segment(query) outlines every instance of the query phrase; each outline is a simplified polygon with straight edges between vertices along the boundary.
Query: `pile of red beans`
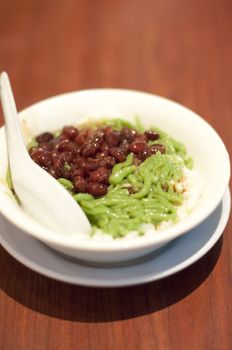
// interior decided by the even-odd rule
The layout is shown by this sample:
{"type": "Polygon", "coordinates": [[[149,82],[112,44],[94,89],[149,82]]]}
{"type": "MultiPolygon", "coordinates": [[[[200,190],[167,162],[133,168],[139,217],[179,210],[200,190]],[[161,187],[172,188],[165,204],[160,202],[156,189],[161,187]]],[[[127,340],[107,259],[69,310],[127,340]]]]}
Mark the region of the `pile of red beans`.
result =
{"type": "Polygon", "coordinates": [[[106,194],[109,184],[108,180],[114,164],[125,161],[128,154],[134,152],[134,164],[138,165],[148,157],[157,152],[165,153],[165,147],[161,144],[157,144],[149,145],[149,141],[154,141],[159,139],[159,134],[154,131],[146,131],[142,134],[131,128],[124,127],[120,130],[115,130],[110,126],[104,126],[96,128],[87,127],[80,129],[70,126],[65,126],[59,136],[55,137],[52,133],[48,132],[43,133],[36,137],[37,146],[30,148],[29,153],[32,159],[55,178],[64,178],[70,180],[73,184],[75,192],[89,193],[96,197],[99,197],[106,194]]]}

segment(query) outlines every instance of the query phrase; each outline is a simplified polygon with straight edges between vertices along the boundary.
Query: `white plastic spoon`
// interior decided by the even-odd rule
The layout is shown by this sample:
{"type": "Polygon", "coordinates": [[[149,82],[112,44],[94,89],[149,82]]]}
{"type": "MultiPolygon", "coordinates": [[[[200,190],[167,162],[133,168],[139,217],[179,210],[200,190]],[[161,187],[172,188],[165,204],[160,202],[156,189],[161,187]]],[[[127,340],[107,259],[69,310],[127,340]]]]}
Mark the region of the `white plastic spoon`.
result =
{"type": "Polygon", "coordinates": [[[67,191],[50,175],[36,164],[30,157],[26,148],[24,140],[21,131],[13,94],[7,73],[3,72],[0,76],[0,90],[1,100],[5,122],[6,137],[11,175],[13,184],[15,191],[19,198],[25,211],[42,224],[60,233],[72,233],[79,232],[87,234],[92,230],[88,219],[81,208],[67,191]]]}

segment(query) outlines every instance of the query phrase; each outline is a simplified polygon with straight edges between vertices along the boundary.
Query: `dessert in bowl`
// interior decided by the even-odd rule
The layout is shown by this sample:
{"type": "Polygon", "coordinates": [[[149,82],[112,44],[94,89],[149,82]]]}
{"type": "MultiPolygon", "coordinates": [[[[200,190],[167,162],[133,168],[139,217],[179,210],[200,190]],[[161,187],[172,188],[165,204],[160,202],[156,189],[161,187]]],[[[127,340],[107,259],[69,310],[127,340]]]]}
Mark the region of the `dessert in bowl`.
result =
{"type": "Polygon", "coordinates": [[[66,187],[79,203],[91,222],[93,229],[90,236],[75,232],[71,234],[55,232],[37,222],[25,212],[15,198],[6,181],[6,175],[8,166],[6,145],[3,126],[0,136],[1,153],[0,158],[1,193],[0,200],[0,208],[3,215],[20,229],[67,256],[94,263],[120,263],[142,257],[192,229],[208,217],[220,202],[227,187],[230,174],[230,166],[228,154],[222,141],[213,128],[198,115],[186,108],[176,103],[154,95],[135,91],[115,89],[96,89],[70,93],[47,99],[29,107],[19,113],[26,144],[33,159],[66,187]],[[60,163],[60,153],[65,160],[58,170],[51,165],[58,152],[59,159],[55,161],[60,163]],[[85,164],[90,165],[90,159],[92,168],[84,169],[85,164]],[[47,153],[49,163],[44,162],[47,153]],[[46,152],[40,153],[43,146],[46,152]]]}

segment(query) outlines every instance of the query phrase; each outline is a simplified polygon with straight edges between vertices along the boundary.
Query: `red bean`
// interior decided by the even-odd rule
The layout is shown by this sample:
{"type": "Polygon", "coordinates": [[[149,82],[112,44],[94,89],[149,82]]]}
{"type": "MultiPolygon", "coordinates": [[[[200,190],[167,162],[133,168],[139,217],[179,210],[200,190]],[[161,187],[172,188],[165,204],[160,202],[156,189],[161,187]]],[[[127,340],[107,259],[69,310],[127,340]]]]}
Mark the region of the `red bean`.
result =
{"type": "Polygon", "coordinates": [[[122,128],[121,132],[122,138],[128,140],[126,141],[132,142],[136,136],[137,135],[137,131],[133,129],[129,128],[125,128],[127,127],[123,128],[122,128]]]}
{"type": "Polygon", "coordinates": [[[134,141],[134,142],[130,144],[129,149],[132,152],[136,154],[138,154],[144,150],[147,146],[146,142],[144,141],[134,141]]]}
{"type": "Polygon", "coordinates": [[[145,149],[138,154],[138,158],[143,161],[148,158],[151,154],[149,151],[148,147],[145,148],[145,149]]]}
{"type": "Polygon", "coordinates": [[[86,188],[87,184],[86,180],[82,177],[81,176],[77,176],[75,177],[74,177],[73,181],[74,189],[78,192],[86,192],[86,188]]]}
{"type": "Polygon", "coordinates": [[[104,132],[101,130],[97,130],[93,135],[93,137],[91,137],[91,140],[95,141],[93,142],[97,142],[102,143],[103,142],[104,132]]]}
{"type": "Polygon", "coordinates": [[[84,157],[80,157],[76,159],[75,162],[76,167],[79,168],[84,169],[86,166],[87,162],[85,158],[84,157]]]}
{"type": "Polygon", "coordinates": [[[121,136],[120,132],[116,131],[112,131],[112,132],[107,134],[105,138],[105,139],[107,143],[110,148],[115,147],[117,147],[120,141],[121,136]]]}
{"type": "Polygon", "coordinates": [[[50,143],[52,142],[47,142],[49,143],[41,143],[39,144],[39,148],[49,151],[51,151],[53,148],[52,144],[50,143]]]}
{"type": "Polygon", "coordinates": [[[159,138],[159,134],[155,131],[149,130],[150,131],[145,131],[145,134],[148,140],[157,140],[159,138]]]}
{"type": "Polygon", "coordinates": [[[57,150],[60,152],[68,152],[75,151],[76,147],[76,145],[72,142],[71,142],[68,140],[63,140],[65,141],[61,141],[57,146],[57,150]]]}
{"type": "Polygon", "coordinates": [[[87,174],[92,171],[98,169],[100,166],[99,161],[97,159],[91,158],[87,158],[87,162],[84,169],[86,174],[87,174]]]}
{"type": "Polygon", "coordinates": [[[82,151],[82,147],[81,146],[77,146],[76,144],[75,150],[74,148],[73,154],[75,157],[79,157],[81,155],[82,151]]]}
{"type": "Polygon", "coordinates": [[[94,135],[96,130],[92,128],[89,128],[85,129],[82,131],[85,136],[86,140],[88,140],[92,139],[94,135]]]}
{"type": "Polygon", "coordinates": [[[56,151],[58,146],[60,142],[61,141],[57,138],[52,139],[49,143],[50,147],[51,147],[51,151],[56,151]]]}
{"type": "Polygon", "coordinates": [[[124,162],[126,158],[126,156],[122,149],[120,148],[113,148],[109,149],[109,151],[110,155],[114,157],[118,162],[124,162]]]}
{"type": "Polygon", "coordinates": [[[62,142],[63,141],[69,141],[69,137],[66,135],[62,133],[61,133],[59,137],[57,139],[58,143],[62,142]]]}
{"type": "Polygon", "coordinates": [[[130,145],[128,141],[129,140],[124,139],[120,142],[119,147],[120,148],[122,149],[124,153],[127,153],[129,149],[129,145],[130,145]]]}
{"type": "Polygon", "coordinates": [[[84,177],[84,169],[82,168],[78,168],[74,165],[72,165],[70,169],[70,174],[71,178],[75,178],[73,177],[78,176],[84,177]]]}
{"type": "Polygon", "coordinates": [[[143,141],[147,142],[147,138],[145,134],[141,134],[137,135],[134,139],[134,143],[136,141],[143,141]]]}
{"type": "Polygon", "coordinates": [[[53,137],[54,137],[52,133],[48,132],[45,132],[41,134],[36,137],[36,141],[39,143],[49,142],[49,141],[53,139],[53,137]]]}
{"type": "Polygon", "coordinates": [[[61,177],[70,180],[68,179],[72,179],[71,178],[70,170],[69,170],[65,168],[61,168],[60,171],[61,177]]]}
{"type": "Polygon", "coordinates": [[[86,136],[82,133],[80,132],[75,138],[75,143],[81,146],[83,146],[86,140],[86,136]]]}
{"type": "Polygon", "coordinates": [[[100,151],[103,152],[110,150],[109,149],[109,148],[108,144],[104,141],[103,141],[100,147],[100,151]]]}
{"type": "Polygon", "coordinates": [[[82,155],[83,157],[87,157],[94,156],[97,152],[97,151],[99,148],[99,143],[97,142],[90,142],[85,145],[84,146],[83,150],[82,151],[82,155]]]}
{"type": "Polygon", "coordinates": [[[38,148],[37,147],[33,147],[29,149],[29,154],[33,160],[33,154],[37,152],[38,148]]]}
{"type": "Polygon", "coordinates": [[[59,169],[63,167],[64,166],[64,162],[66,162],[62,159],[61,158],[58,154],[54,153],[52,155],[52,164],[54,168],[59,169]]]}
{"type": "Polygon", "coordinates": [[[165,152],[165,146],[161,144],[155,144],[149,147],[149,152],[151,156],[151,154],[155,154],[159,151],[162,154],[166,153],[165,152]]]}
{"type": "Polygon", "coordinates": [[[54,167],[49,167],[47,170],[47,172],[55,178],[58,179],[60,176],[61,178],[61,176],[60,172],[53,168],[54,167]]]}
{"type": "Polygon", "coordinates": [[[65,162],[70,163],[70,164],[74,162],[74,154],[71,152],[64,152],[60,154],[60,159],[65,162]]]}
{"type": "Polygon", "coordinates": [[[72,126],[64,126],[62,130],[63,134],[65,134],[68,138],[72,140],[75,139],[78,134],[78,132],[77,128],[76,128],[72,126]]]}
{"type": "Polygon", "coordinates": [[[86,188],[88,193],[92,194],[93,196],[98,197],[105,195],[107,192],[108,186],[106,184],[102,184],[97,182],[90,182],[88,183],[86,188]]]}
{"type": "Polygon", "coordinates": [[[104,135],[105,140],[109,134],[113,131],[113,128],[110,126],[108,126],[103,129],[104,135]]]}
{"type": "Polygon", "coordinates": [[[100,166],[103,166],[108,168],[112,168],[116,163],[116,162],[115,158],[111,156],[108,156],[104,158],[100,161],[99,165],[100,163],[100,166]]]}
{"type": "Polygon", "coordinates": [[[109,149],[104,150],[106,151],[99,152],[96,154],[96,158],[99,159],[103,159],[103,158],[108,156],[109,154],[109,149]]]}
{"type": "Polygon", "coordinates": [[[105,167],[99,167],[99,168],[91,173],[89,177],[89,181],[92,182],[97,182],[105,184],[108,184],[108,180],[111,171],[105,167]]]}
{"type": "Polygon", "coordinates": [[[47,167],[51,165],[52,161],[52,158],[50,152],[40,148],[37,148],[37,149],[32,152],[31,151],[31,156],[33,160],[41,166],[43,167],[47,167]]]}

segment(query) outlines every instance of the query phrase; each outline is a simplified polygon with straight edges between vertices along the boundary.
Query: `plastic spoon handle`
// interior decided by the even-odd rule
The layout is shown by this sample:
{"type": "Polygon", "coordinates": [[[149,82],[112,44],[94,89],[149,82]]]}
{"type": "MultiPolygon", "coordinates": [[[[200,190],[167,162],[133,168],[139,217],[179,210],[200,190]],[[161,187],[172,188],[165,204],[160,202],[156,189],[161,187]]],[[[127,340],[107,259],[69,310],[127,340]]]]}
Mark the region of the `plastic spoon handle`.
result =
{"type": "Polygon", "coordinates": [[[41,223],[54,230],[61,233],[72,233],[76,232],[87,233],[91,232],[91,226],[86,216],[81,208],[72,197],[54,178],[32,161],[29,155],[25,145],[20,126],[16,107],[8,75],[5,72],[0,75],[0,92],[6,128],[6,137],[12,181],[15,190],[25,211],[41,223]]]}

